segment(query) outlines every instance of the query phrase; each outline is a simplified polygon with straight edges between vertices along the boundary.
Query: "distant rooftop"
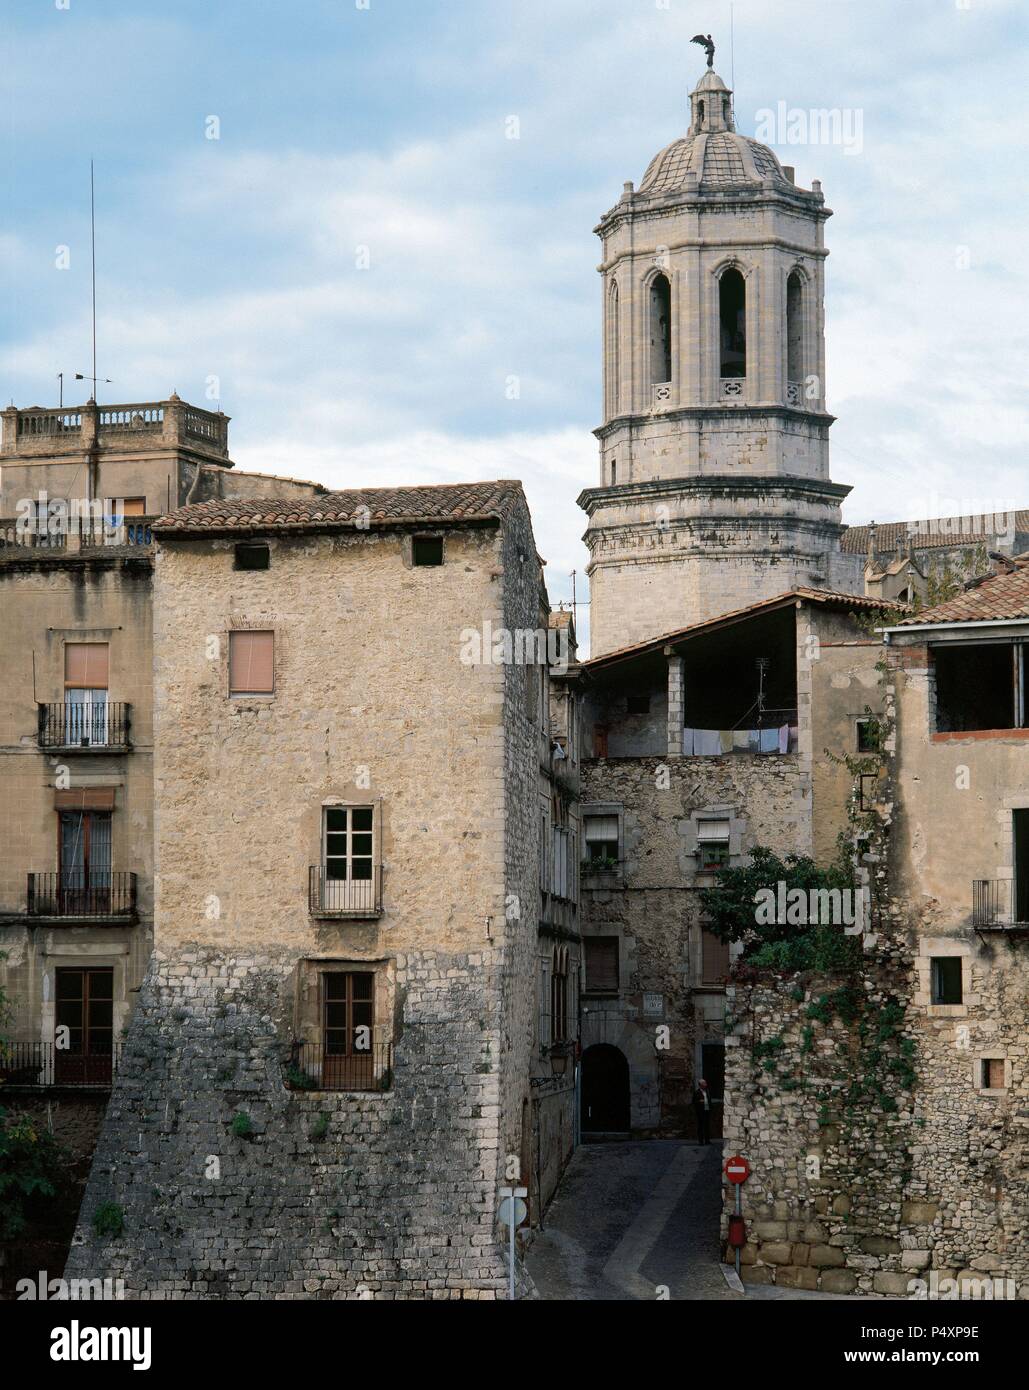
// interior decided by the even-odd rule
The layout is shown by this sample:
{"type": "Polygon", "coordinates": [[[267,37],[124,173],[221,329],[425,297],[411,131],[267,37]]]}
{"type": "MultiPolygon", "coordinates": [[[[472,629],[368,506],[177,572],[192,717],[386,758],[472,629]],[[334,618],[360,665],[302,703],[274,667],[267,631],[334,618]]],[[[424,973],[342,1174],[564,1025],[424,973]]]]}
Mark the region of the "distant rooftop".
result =
{"type": "Polygon", "coordinates": [[[867,553],[870,535],[874,527],[877,552],[888,554],[906,547],[909,539],[914,551],[970,544],[993,544],[998,536],[1013,528],[1017,533],[1029,533],[1029,510],[1001,511],[994,513],[945,518],[925,519],[848,527],[841,538],[841,549],[846,553],[863,555],[867,553]]]}
{"type": "Polygon", "coordinates": [[[1022,557],[1015,561],[1016,569],[973,580],[970,585],[955,597],[932,608],[924,609],[900,620],[896,626],[918,626],[957,623],[1029,619],[1029,557],[1022,557]]]}

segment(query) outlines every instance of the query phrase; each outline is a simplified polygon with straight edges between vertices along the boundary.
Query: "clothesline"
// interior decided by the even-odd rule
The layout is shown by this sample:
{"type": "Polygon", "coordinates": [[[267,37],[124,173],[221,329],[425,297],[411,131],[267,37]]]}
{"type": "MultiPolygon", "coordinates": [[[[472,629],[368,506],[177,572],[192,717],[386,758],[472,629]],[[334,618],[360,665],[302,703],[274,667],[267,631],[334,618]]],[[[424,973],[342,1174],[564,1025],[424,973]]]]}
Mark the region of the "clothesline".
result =
{"type": "Polygon", "coordinates": [[[795,742],[796,727],[786,724],[777,727],[743,730],[718,730],[685,728],[683,750],[684,755],[701,756],[722,756],[734,753],[765,754],[787,754],[795,742]]]}

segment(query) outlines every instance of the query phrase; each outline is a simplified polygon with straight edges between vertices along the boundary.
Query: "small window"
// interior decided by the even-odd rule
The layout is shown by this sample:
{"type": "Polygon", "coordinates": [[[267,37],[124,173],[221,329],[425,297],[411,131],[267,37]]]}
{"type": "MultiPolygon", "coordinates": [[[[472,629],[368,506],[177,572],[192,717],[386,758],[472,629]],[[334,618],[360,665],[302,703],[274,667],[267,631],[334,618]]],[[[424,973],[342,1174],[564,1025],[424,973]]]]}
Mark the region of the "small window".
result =
{"type": "Polygon", "coordinates": [[[266,570],[270,568],[270,552],[268,544],[244,543],[235,545],[234,558],[234,569],[247,571],[266,570]]]}
{"type": "Polygon", "coordinates": [[[589,815],[584,818],[584,836],[588,863],[599,868],[616,868],[619,858],[618,815],[589,815]]]}
{"type": "Polygon", "coordinates": [[[274,693],[274,631],[237,630],[229,633],[229,692],[233,695],[268,694],[274,693]]]}
{"type": "Polygon", "coordinates": [[[116,524],[129,517],[141,517],[146,515],[146,497],[127,497],[119,499],[109,499],[105,504],[105,514],[116,524]]]}
{"type": "Polygon", "coordinates": [[[702,872],[713,872],[730,863],[730,823],[728,819],[702,821],[698,822],[697,835],[698,870],[702,872]]]}
{"type": "Polygon", "coordinates": [[[583,942],[585,963],[585,988],[587,992],[598,994],[608,994],[617,993],[619,985],[619,957],[617,937],[585,938],[583,942]]]}
{"type": "Polygon", "coordinates": [[[960,1005],[963,999],[962,986],[962,959],[958,956],[931,958],[931,1002],[935,1005],[960,1005]]]}
{"type": "Polygon", "coordinates": [[[415,536],[412,542],[412,558],[414,566],[441,566],[444,562],[444,549],[442,537],[423,536],[415,536]]]}
{"type": "Polygon", "coordinates": [[[877,721],[867,717],[856,720],[856,752],[866,754],[871,754],[878,751],[878,732],[877,721]]]}
{"type": "Polygon", "coordinates": [[[982,1088],[987,1089],[1004,1089],[1006,1084],[1005,1079],[1005,1063],[1003,1059],[982,1059],[982,1088]]]}
{"type": "Polygon", "coordinates": [[[649,694],[636,694],[627,696],[627,713],[630,715],[645,715],[650,713],[650,698],[649,694]]]}

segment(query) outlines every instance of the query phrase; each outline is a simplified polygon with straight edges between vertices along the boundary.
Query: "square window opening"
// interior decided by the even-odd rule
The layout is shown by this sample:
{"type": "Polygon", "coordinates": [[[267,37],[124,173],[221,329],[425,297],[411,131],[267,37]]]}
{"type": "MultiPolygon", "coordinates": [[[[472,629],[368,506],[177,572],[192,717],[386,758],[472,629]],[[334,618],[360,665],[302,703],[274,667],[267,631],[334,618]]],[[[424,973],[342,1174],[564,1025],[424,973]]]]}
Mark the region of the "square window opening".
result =
{"type": "Polygon", "coordinates": [[[415,536],[412,541],[412,561],[415,566],[441,566],[444,562],[444,547],[443,538],[439,536],[415,536]]]}
{"type": "Polygon", "coordinates": [[[270,549],[267,544],[249,543],[238,543],[234,549],[234,570],[251,571],[266,570],[270,568],[270,549]]]}

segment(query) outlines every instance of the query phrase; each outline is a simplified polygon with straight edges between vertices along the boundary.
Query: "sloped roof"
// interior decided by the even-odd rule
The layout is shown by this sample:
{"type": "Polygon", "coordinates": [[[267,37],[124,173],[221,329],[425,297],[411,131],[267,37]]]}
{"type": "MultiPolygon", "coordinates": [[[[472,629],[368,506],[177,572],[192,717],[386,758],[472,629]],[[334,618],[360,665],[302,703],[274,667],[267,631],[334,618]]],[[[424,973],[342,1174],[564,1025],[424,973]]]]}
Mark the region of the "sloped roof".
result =
{"type": "Polygon", "coordinates": [[[1029,618],[1029,565],[1022,564],[1014,571],[986,577],[950,600],[901,619],[896,626],[915,626],[1011,619],[1029,618]]]}
{"type": "Polygon", "coordinates": [[[792,605],[798,601],[811,602],[844,609],[895,610],[906,606],[895,601],[833,591],[813,589],[802,587],[654,638],[593,657],[582,664],[588,669],[595,669],[635,656],[658,650],[664,646],[756,616],[792,605]]]}
{"type": "Polygon", "coordinates": [[[389,488],[352,489],[330,492],[315,498],[264,498],[204,501],[180,508],[154,521],[152,531],[163,536],[209,532],[324,529],[338,527],[376,527],[411,524],[480,524],[504,520],[516,507],[526,505],[521,485],[516,479],[486,482],[389,488]]]}
{"type": "MultiPolygon", "coordinates": [[[[986,544],[994,540],[998,533],[996,524],[998,517],[1006,521],[1012,513],[991,513],[972,516],[915,520],[875,524],[877,550],[884,552],[891,552],[906,546],[909,538],[914,549],[919,550],[971,544],[986,544]],[[971,525],[971,529],[958,531],[954,527],[971,525]]],[[[844,552],[865,555],[867,551],[871,525],[847,527],[841,538],[840,546],[844,552]]],[[[1029,532],[1029,510],[1018,510],[1013,513],[1016,532],[1029,532]]]]}

